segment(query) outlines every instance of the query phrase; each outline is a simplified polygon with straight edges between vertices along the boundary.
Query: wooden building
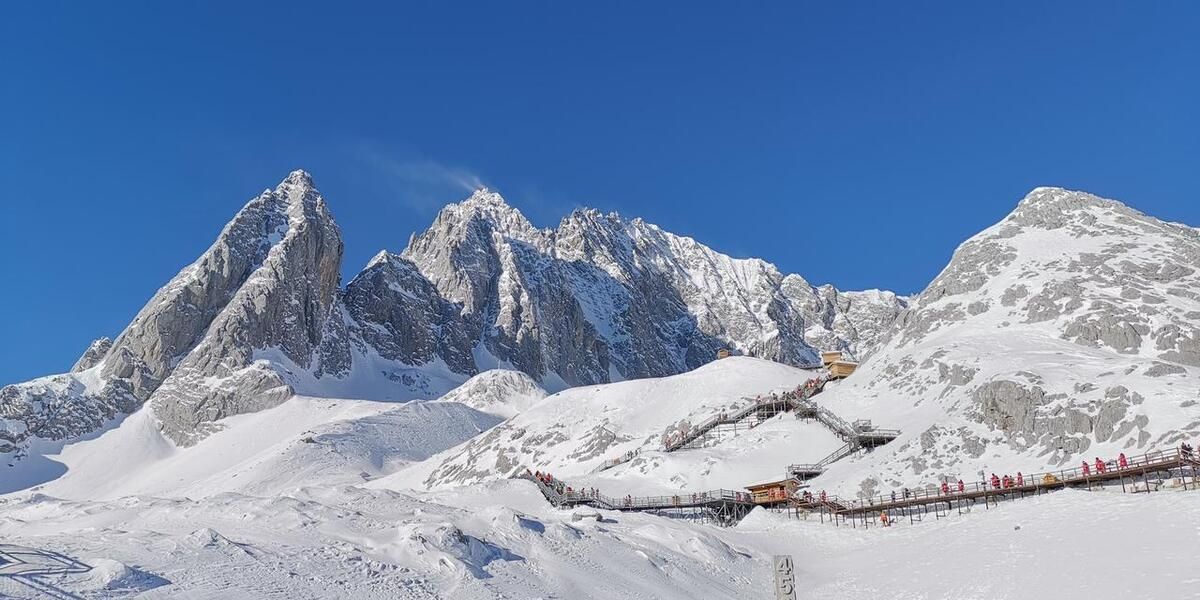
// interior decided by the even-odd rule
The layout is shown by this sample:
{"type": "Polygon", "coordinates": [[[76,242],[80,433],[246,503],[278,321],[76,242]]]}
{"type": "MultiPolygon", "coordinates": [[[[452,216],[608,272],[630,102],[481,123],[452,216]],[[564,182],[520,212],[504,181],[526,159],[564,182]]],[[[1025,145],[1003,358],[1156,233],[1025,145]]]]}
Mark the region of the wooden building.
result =
{"type": "Polygon", "coordinates": [[[821,352],[821,358],[823,366],[827,366],[842,359],[842,352],[834,350],[835,351],[825,351],[821,352]]]}
{"type": "Polygon", "coordinates": [[[792,494],[800,488],[801,484],[799,480],[794,478],[789,478],[780,480],[751,485],[745,488],[751,492],[752,502],[757,505],[772,505],[784,503],[790,498],[792,494]]]}
{"type": "Polygon", "coordinates": [[[842,360],[838,360],[827,365],[830,373],[830,377],[838,379],[846,377],[852,374],[856,369],[858,365],[857,362],[842,360]]]}

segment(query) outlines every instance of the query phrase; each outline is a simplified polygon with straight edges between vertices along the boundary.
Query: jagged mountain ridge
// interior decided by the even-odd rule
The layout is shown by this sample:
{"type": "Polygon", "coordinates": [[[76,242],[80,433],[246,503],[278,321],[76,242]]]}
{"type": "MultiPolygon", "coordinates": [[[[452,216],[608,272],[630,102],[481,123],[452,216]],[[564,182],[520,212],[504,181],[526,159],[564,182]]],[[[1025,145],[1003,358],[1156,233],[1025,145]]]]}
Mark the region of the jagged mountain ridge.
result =
{"type": "Polygon", "coordinates": [[[735,259],[642,221],[586,209],[574,211],[554,229],[537,229],[497,194],[482,189],[466,201],[443,208],[430,230],[413,238],[404,253],[447,299],[462,305],[462,314],[479,327],[485,348],[499,360],[540,379],[551,373],[570,385],[676,374],[708,362],[720,347],[729,346],[742,353],[793,364],[815,363],[818,349],[837,348],[859,353],[869,352],[906,303],[889,292],[840,292],[831,286],[814,287],[798,275],[783,275],[771,264],[758,259],[735,259]]]}
{"type": "MultiPolygon", "coordinates": [[[[962,244],[944,270],[894,323],[881,346],[847,380],[829,385],[815,400],[846,420],[870,419],[878,427],[900,429],[900,438],[870,453],[837,461],[810,485],[848,495],[976,478],[979,471],[1011,473],[1076,466],[1082,461],[1172,448],[1200,433],[1200,230],[1155,219],[1114,201],[1056,188],[1040,188],[1029,194],[1008,217],[962,244]]],[[[439,487],[476,483],[526,467],[550,470],[576,484],[647,494],[746,485],[759,467],[768,466],[755,477],[782,476],[787,464],[815,462],[825,455],[805,423],[786,416],[708,448],[662,453],[660,435],[685,418],[695,422],[731,407],[697,406],[718,396],[716,388],[763,366],[729,360],[678,376],[653,395],[661,400],[650,407],[627,401],[640,394],[614,385],[567,390],[493,429],[399,476],[406,484],[439,487]],[[631,451],[640,453],[632,460],[599,474],[591,472],[602,461],[631,451]],[[702,394],[690,393],[685,379],[710,376],[702,394]],[[590,397],[607,398],[611,405],[589,406],[590,397]],[[738,366],[717,376],[714,367],[738,366]],[[730,468],[749,455],[756,460],[730,468]]],[[[754,375],[729,397],[767,391],[766,377],[754,375]]],[[[812,375],[801,371],[788,380],[793,386],[812,375]]]]}
{"type": "Polygon", "coordinates": [[[905,304],[891,292],[840,292],[830,286],[817,288],[758,259],[734,259],[643,222],[583,209],[569,215],[555,231],[538,229],[494,192],[480,190],[465,201],[445,207],[427,232],[413,238],[402,254],[380,253],[343,289],[338,284],[343,248],[340,230],[308,173],[297,171],[246,204],[204,254],[161,288],[116,340],[97,339],[69,372],[0,388],[0,453],[19,453],[34,439],[64,440],[91,432],[149,402],[161,430],[178,445],[189,445],[218,428],[221,418],[274,406],[295,394],[399,400],[437,397],[481,371],[499,366],[523,371],[548,388],[679,373],[709,362],[721,346],[793,364],[813,361],[817,348],[835,347],[866,353],[905,304]]]}

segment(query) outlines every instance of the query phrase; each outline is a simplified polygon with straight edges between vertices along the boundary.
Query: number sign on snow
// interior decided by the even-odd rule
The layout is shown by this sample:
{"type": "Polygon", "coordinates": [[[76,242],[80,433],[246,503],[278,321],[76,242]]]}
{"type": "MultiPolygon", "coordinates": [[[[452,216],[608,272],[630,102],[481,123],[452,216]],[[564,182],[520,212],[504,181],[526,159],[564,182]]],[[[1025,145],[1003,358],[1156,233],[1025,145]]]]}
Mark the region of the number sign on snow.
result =
{"type": "Polygon", "coordinates": [[[774,555],[774,568],[776,600],[796,600],[796,585],[794,573],[793,561],[791,555],[774,555]]]}

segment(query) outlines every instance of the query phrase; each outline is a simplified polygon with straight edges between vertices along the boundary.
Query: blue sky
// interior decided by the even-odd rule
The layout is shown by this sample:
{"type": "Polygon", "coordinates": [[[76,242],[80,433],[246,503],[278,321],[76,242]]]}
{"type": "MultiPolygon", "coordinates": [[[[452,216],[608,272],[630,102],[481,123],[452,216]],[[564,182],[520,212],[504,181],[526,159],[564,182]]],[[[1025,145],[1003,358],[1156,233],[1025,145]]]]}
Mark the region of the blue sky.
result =
{"type": "Polygon", "coordinates": [[[117,334],[156,289],[204,250],[242,203],[298,167],[312,171],[345,234],[347,279],[380,248],[402,249],[410,233],[426,227],[440,205],[465,196],[464,182],[481,181],[500,191],[538,225],[551,226],[574,207],[589,206],[639,216],[734,255],[762,257],[820,284],[917,292],[942,268],[959,242],[1005,215],[1030,188],[1057,184],[1120,199],[1156,216],[1200,226],[1200,35],[1200,4],[1186,3],[747,3],[745,7],[699,3],[347,3],[336,10],[313,3],[3,3],[0,7],[0,180],[5,210],[0,229],[0,384],[67,369],[94,336],[117,334]]]}

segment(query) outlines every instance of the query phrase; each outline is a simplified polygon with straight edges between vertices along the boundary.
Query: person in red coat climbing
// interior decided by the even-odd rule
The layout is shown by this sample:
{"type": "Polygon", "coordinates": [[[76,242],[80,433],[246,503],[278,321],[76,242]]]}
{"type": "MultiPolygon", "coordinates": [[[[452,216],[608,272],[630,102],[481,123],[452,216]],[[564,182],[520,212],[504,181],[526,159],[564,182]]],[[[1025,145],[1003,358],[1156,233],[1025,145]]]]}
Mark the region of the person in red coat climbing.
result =
{"type": "Polygon", "coordinates": [[[993,488],[997,490],[1001,488],[1001,481],[999,477],[994,473],[992,473],[991,478],[991,483],[993,488]]]}
{"type": "Polygon", "coordinates": [[[1087,461],[1083,461],[1082,466],[1082,471],[1084,476],[1089,476],[1090,474],[1090,466],[1088,462],[1087,461]]]}
{"type": "Polygon", "coordinates": [[[1017,475],[1016,486],[1020,487],[1024,486],[1024,480],[1022,472],[1018,472],[1017,475]]]}
{"type": "Polygon", "coordinates": [[[1128,467],[1128,462],[1125,454],[1123,452],[1119,454],[1118,461],[1118,469],[1124,469],[1128,467]]]}
{"type": "Polygon", "coordinates": [[[957,481],[958,491],[961,495],[965,490],[965,486],[964,482],[961,479],[957,481]]]}
{"type": "Polygon", "coordinates": [[[1104,461],[1101,458],[1097,457],[1095,458],[1096,474],[1104,474],[1106,470],[1104,461]]]}
{"type": "Polygon", "coordinates": [[[944,481],[941,484],[941,493],[944,495],[949,495],[949,487],[948,482],[944,481]]]}

